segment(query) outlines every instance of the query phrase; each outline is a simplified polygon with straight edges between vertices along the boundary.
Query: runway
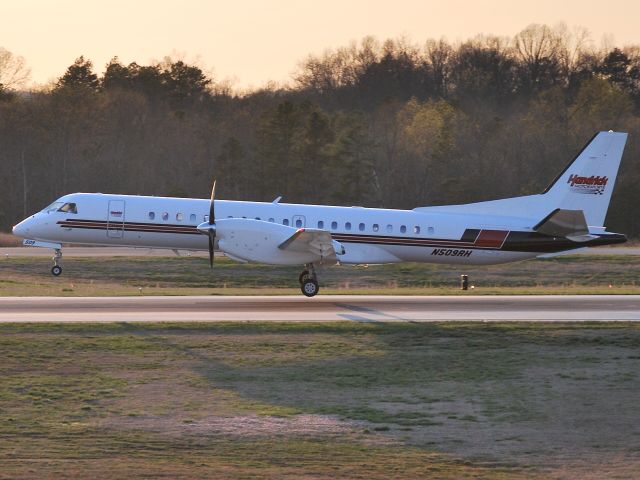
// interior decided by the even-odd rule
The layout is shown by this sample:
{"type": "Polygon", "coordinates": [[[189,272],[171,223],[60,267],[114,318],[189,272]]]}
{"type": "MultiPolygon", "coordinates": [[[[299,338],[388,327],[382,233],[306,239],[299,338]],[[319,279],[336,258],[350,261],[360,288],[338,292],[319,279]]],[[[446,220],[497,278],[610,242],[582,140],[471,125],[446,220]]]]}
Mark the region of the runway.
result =
{"type": "Polygon", "coordinates": [[[309,321],[402,322],[467,321],[568,321],[572,322],[595,321],[640,321],[640,296],[432,296],[426,297],[404,296],[357,296],[321,295],[311,299],[301,296],[243,296],[121,297],[0,297],[0,322],[110,322],[261,321],[283,321],[300,322],[309,321]]]}

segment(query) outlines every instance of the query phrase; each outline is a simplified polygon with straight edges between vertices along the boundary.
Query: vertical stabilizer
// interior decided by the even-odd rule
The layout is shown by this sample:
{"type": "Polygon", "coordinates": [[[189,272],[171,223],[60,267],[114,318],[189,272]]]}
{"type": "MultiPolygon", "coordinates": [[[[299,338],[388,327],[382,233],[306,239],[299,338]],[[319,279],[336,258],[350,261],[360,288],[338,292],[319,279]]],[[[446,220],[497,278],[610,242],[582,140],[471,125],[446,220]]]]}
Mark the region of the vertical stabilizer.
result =
{"type": "Polygon", "coordinates": [[[543,194],[551,207],[566,210],[583,210],[587,224],[591,226],[603,226],[622,156],[627,137],[626,133],[613,132],[609,131],[597,133],[588,144],[547,189],[543,194]]]}

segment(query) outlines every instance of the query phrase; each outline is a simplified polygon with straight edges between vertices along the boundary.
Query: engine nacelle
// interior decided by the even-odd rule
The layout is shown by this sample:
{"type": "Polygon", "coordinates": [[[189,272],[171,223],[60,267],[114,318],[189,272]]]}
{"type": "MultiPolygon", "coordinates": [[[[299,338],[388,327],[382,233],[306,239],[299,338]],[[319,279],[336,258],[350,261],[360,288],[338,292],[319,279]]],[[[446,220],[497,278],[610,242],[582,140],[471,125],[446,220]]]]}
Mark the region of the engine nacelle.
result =
{"type": "Polygon", "coordinates": [[[219,249],[233,257],[252,262],[287,265],[296,265],[310,263],[318,260],[318,255],[311,252],[299,252],[279,249],[278,247],[298,230],[292,227],[260,220],[231,218],[216,220],[216,236],[219,249]]]}

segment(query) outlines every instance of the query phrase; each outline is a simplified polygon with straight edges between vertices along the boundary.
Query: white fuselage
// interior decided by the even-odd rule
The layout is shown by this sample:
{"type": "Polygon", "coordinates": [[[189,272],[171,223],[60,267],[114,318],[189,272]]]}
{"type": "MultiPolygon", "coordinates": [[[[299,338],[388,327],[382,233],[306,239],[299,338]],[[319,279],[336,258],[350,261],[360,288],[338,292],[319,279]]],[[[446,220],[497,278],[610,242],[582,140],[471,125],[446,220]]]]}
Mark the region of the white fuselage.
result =
{"type": "MultiPolygon", "coordinates": [[[[399,210],[275,203],[215,200],[216,219],[237,218],[256,219],[297,228],[311,228],[329,231],[334,239],[344,246],[344,254],[338,255],[338,261],[345,264],[372,264],[406,262],[418,262],[464,264],[493,264],[522,260],[536,256],[545,251],[520,251],[503,248],[511,231],[524,235],[532,231],[531,221],[526,219],[470,214],[449,214],[425,211],[399,210]]],[[[110,245],[188,250],[208,250],[208,239],[195,228],[208,219],[210,200],[158,197],[79,193],[63,196],[58,203],[74,202],[77,212],[60,212],[53,208],[44,210],[26,219],[14,228],[14,233],[29,239],[58,244],[110,245]]],[[[272,263],[290,263],[278,260],[272,263]]]]}

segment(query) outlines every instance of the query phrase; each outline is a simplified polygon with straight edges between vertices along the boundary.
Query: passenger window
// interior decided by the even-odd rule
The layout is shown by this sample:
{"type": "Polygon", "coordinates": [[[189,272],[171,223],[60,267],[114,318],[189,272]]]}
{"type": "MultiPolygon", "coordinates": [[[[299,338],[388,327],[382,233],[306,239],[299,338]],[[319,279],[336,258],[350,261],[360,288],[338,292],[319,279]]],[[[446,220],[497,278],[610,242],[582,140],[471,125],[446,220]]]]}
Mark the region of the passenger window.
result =
{"type": "Polygon", "coordinates": [[[288,226],[289,224],[289,220],[285,218],[282,223],[284,224],[282,225],[288,226]]]}
{"type": "Polygon", "coordinates": [[[190,222],[194,222],[195,224],[196,220],[196,214],[190,214],[190,222]]]}
{"type": "Polygon", "coordinates": [[[255,220],[261,220],[261,218],[259,217],[255,217],[255,220]]]}
{"type": "Polygon", "coordinates": [[[321,220],[317,222],[317,225],[318,229],[324,229],[324,222],[321,220]]]}
{"type": "Polygon", "coordinates": [[[365,229],[365,225],[364,223],[360,223],[359,226],[359,231],[364,231],[365,229]]]}
{"type": "Polygon", "coordinates": [[[400,232],[402,233],[406,233],[406,229],[407,230],[405,225],[402,225],[400,228],[400,232]]]}
{"type": "Polygon", "coordinates": [[[373,224],[373,226],[372,227],[374,232],[378,232],[379,230],[379,225],[377,224],[373,224]]]}
{"type": "Polygon", "coordinates": [[[163,212],[162,215],[162,220],[167,221],[169,217],[169,216],[168,212],[163,212]]]}
{"type": "Polygon", "coordinates": [[[176,216],[176,221],[180,221],[179,222],[183,221],[183,214],[181,213],[177,213],[176,216]]]}
{"type": "Polygon", "coordinates": [[[390,233],[393,231],[393,226],[390,224],[388,224],[386,228],[387,232],[390,233]]]}
{"type": "Polygon", "coordinates": [[[274,218],[269,218],[268,221],[272,223],[276,222],[275,221],[274,218]]]}
{"type": "Polygon", "coordinates": [[[332,230],[336,230],[338,226],[337,222],[335,221],[334,220],[331,224],[331,228],[332,230]]]}
{"type": "Polygon", "coordinates": [[[66,203],[60,207],[58,211],[61,212],[68,213],[77,214],[77,212],[76,203],[66,203]]]}
{"type": "Polygon", "coordinates": [[[434,232],[434,227],[428,227],[428,233],[433,234],[434,232]]]}
{"type": "Polygon", "coordinates": [[[209,215],[204,215],[204,220],[202,221],[207,222],[209,221],[209,215]]]}
{"type": "Polygon", "coordinates": [[[302,226],[302,220],[300,219],[296,219],[296,220],[295,224],[297,228],[303,227],[302,226]]]}
{"type": "Polygon", "coordinates": [[[414,234],[419,234],[420,232],[420,227],[418,226],[414,226],[413,231],[414,234]]]}
{"type": "Polygon", "coordinates": [[[155,212],[152,212],[152,211],[148,213],[148,217],[150,220],[154,220],[155,218],[155,212]]]}
{"type": "Polygon", "coordinates": [[[351,229],[351,224],[350,222],[346,222],[345,225],[345,229],[348,231],[352,230],[351,229]]]}

